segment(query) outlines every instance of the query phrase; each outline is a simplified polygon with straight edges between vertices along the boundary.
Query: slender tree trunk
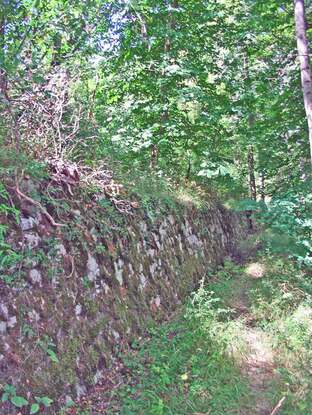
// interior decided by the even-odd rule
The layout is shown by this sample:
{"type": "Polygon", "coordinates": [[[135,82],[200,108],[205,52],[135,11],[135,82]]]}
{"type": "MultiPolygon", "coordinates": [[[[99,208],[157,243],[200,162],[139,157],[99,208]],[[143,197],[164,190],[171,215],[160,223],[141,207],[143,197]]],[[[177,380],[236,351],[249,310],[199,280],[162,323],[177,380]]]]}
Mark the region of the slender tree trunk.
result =
{"type": "MultiPolygon", "coordinates": [[[[170,31],[171,31],[175,30],[176,26],[176,21],[171,11],[170,15],[170,19],[169,26],[170,31]]],[[[171,47],[171,39],[170,34],[166,37],[165,44],[165,52],[167,53],[170,51],[171,47]]],[[[178,7],[178,0],[173,0],[171,5],[173,9],[177,9],[178,7]]]]}
{"type": "MultiPolygon", "coordinates": [[[[257,191],[255,175],[254,150],[253,144],[249,144],[248,147],[247,159],[248,169],[249,194],[251,199],[257,200],[257,191]]],[[[255,121],[255,116],[253,112],[253,100],[249,96],[245,102],[247,108],[249,112],[248,117],[248,124],[249,130],[247,135],[249,143],[253,143],[253,135],[252,137],[255,121]]],[[[249,64],[248,51],[246,50],[243,56],[244,58],[243,65],[243,69],[245,73],[246,81],[245,88],[246,86],[248,91],[251,87],[252,82],[251,82],[249,70],[249,64]]]]}
{"type": "MultiPolygon", "coordinates": [[[[169,32],[166,36],[164,44],[165,59],[168,59],[172,44],[171,34],[170,32],[175,30],[176,26],[176,21],[171,12],[169,18],[168,32],[169,32]]],[[[165,108],[161,115],[161,120],[160,135],[164,134],[165,130],[164,124],[168,121],[169,115],[168,108],[165,108]]],[[[156,165],[157,159],[159,154],[159,150],[156,144],[153,144],[152,149],[152,156],[150,166],[153,167],[156,165]]],[[[168,102],[165,91],[163,86],[160,86],[160,93],[165,99],[166,105],[168,102]]],[[[178,0],[172,0],[172,8],[176,9],[178,6],[178,0]]],[[[164,76],[165,72],[163,71],[162,75],[164,76]]]]}
{"type": "Polygon", "coordinates": [[[192,167],[191,158],[189,158],[188,161],[188,165],[186,175],[186,180],[189,180],[191,175],[191,171],[192,167]]]}
{"type": "Polygon", "coordinates": [[[308,40],[306,30],[307,32],[307,28],[305,12],[305,5],[304,0],[294,0],[294,8],[295,16],[296,32],[298,53],[300,64],[301,75],[301,79],[303,94],[305,110],[307,118],[308,123],[309,137],[310,148],[311,166],[312,164],[312,80],[310,64],[308,40]]]}
{"type": "Polygon", "coordinates": [[[262,171],[260,175],[260,189],[261,201],[264,202],[265,202],[265,173],[262,171]]]}
{"type": "MultiPolygon", "coordinates": [[[[0,51],[0,55],[2,59],[0,59],[4,61],[5,49],[4,34],[5,36],[5,20],[4,13],[3,15],[0,19],[0,46],[1,50],[0,51]]],[[[5,97],[6,99],[7,83],[7,79],[5,71],[0,66],[0,93],[2,93],[5,97]]]]}
{"type": "Polygon", "coordinates": [[[255,179],[254,166],[254,150],[252,145],[251,144],[248,148],[248,169],[249,181],[249,185],[250,195],[251,199],[256,200],[257,198],[256,183],[255,179]]]}
{"type": "MultiPolygon", "coordinates": [[[[254,151],[254,149],[253,145],[249,145],[248,148],[247,160],[248,162],[248,170],[249,184],[250,198],[254,200],[258,199],[257,198],[257,191],[255,175],[254,151]]],[[[255,121],[254,113],[250,113],[248,117],[249,132],[252,133],[255,121]]]]}
{"type": "Polygon", "coordinates": [[[152,169],[154,169],[156,167],[158,160],[158,148],[156,144],[152,144],[151,149],[150,167],[152,169]]]}

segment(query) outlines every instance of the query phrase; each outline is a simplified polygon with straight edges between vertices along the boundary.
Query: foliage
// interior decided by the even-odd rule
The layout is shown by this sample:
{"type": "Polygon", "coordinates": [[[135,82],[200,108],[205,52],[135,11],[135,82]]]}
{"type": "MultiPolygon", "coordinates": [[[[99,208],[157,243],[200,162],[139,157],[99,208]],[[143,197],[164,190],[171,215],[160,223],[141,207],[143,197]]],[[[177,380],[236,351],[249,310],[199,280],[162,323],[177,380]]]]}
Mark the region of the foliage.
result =
{"type": "MultiPolygon", "coordinates": [[[[0,279],[4,280],[8,283],[12,283],[12,277],[8,271],[9,271],[11,267],[18,263],[21,258],[21,255],[13,250],[11,246],[6,241],[6,233],[8,229],[8,225],[3,221],[0,225],[0,279]]],[[[14,207],[9,205],[9,195],[4,185],[0,183],[0,217],[5,218],[10,215],[18,222],[19,218],[19,210],[14,207]]]]}
{"type": "MultiPolygon", "coordinates": [[[[44,170],[40,164],[27,160],[30,156],[45,161],[52,158],[68,158],[95,167],[104,159],[120,165],[125,174],[139,191],[143,189],[141,203],[152,219],[159,205],[159,197],[166,204],[173,203],[159,187],[172,180],[185,187],[190,181],[221,194],[223,199],[242,199],[247,196],[248,172],[248,148],[253,147],[255,160],[254,173],[259,190],[265,196],[274,198],[269,211],[281,212],[285,203],[285,196],[278,196],[290,182],[299,187],[301,178],[307,176],[308,144],[303,138],[306,133],[303,107],[301,103],[298,69],[295,59],[294,28],[291,5],[275,0],[265,2],[244,0],[211,2],[177,1],[159,3],[153,0],[118,2],[92,0],[88,5],[58,1],[45,5],[40,2],[9,2],[2,5],[0,50],[1,54],[1,137],[2,145],[1,158],[6,172],[13,171],[16,166],[39,177],[44,170]],[[151,192],[145,192],[149,185],[142,183],[150,175],[151,192]],[[10,142],[15,142],[17,149],[15,158],[10,142]]],[[[300,252],[293,253],[305,262],[309,261],[308,232],[294,243],[300,252]]],[[[288,205],[288,234],[300,232],[295,210],[288,205]]]]}
{"type": "Polygon", "coordinates": [[[4,403],[9,401],[13,405],[17,408],[21,408],[30,406],[30,415],[38,413],[40,409],[40,407],[47,408],[53,403],[53,400],[46,396],[40,397],[34,397],[35,403],[30,404],[29,401],[23,397],[16,394],[16,389],[13,385],[7,384],[3,388],[3,392],[1,400],[4,403]]]}
{"type": "Polygon", "coordinates": [[[38,344],[41,348],[48,356],[51,361],[55,363],[59,363],[59,360],[55,351],[54,352],[55,345],[53,341],[47,336],[45,336],[40,340],[38,340],[38,344]]]}
{"type": "Polygon", "coordinates": [[[2,97],[0,109],[3,115],[1,134],[6,142],[15,141],[36,158],[65,157],[91,163],[109,155],[120,160],[126,168],[138,168],[165,173],[171,177],[191,179],[208,186],[245,195],[247,190],[247,149],[252,143],[255,153],[255,173],[257,182],[264,177],[267,195],[274,193],[282,187],[285,180],[295,182],[303,173],[308,156],[304,110],[301,101],[298,67],[295,61],[294,28],[291,5],[275,0],[266,2],[245,0],[212,2],[187,0],[158,3],[154,0],[121,2],[91,0],[87,5],[80,2],[55,1],[45,5],[41,1],[6,2],[0,7],[2,11],[0,49],[2,97]]]}
{"type": "Polygon", "coordinates": [[[3,389],[3,393],[2,398],[1,397],[2,402],[10,401],[12,404],[18,408],[21,408],[28,405],[28,402],[24,397],[16,395],[16,390],[14,386],[12,385],[6,384],[3,389]]]}
{"type": "Polygon", "coordinates": [[[301,188],[297,187],[279,195],[270,202],[267,209],[261,216],[262,221],[269,230],[264,235],[264,239],[267,243],[270,250],[274,252],[286,253],[295,258],[301,263],[308,266],[312,267],[312,219],[312,194],[310,185],[302,185],[301,188]]]}

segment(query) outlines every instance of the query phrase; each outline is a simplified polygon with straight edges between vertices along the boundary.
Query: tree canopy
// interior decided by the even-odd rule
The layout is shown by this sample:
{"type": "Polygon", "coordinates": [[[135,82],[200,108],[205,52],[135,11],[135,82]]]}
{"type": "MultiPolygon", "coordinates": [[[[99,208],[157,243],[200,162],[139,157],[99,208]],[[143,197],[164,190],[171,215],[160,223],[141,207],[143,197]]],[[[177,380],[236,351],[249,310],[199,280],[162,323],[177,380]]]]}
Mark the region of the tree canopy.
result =
{"type": "MultiPolygon", "coordinates": [[[[309,132],[305,109],[300,78],[300,53],[297,49],[294,6],[303,5],[303,30],[307,48],[310,35],[309,21],[312,11],[310,2],[297,0],[293,4],[280,0],[257,1],[253,0],[167,0],[160,2],[152,0],[92,0],[78,1],[56,0],[45,2],[38,0],[17,0],[1,2],[0,38],[1,94],[1,135],[4,148],[12,147],[42,161],[53,157],[91,164],[107,158],[120,161],[123,170],[136,170],[172,179],[177,182],[192,182],[214,189],[226,199],[250,198],[264,201],[290,190],[307,185],[311,171],[310,162],[309,132]]],[[[307,91],[312,87],[307,80],[307,91]]]]}

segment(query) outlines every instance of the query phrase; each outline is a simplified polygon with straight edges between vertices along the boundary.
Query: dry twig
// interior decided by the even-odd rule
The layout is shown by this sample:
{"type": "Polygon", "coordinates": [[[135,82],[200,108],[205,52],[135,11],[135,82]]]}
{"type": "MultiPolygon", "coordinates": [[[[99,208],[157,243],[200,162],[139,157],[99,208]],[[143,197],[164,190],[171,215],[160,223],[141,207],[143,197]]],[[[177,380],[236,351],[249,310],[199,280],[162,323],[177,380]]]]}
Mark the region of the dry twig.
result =
{"type": "Polygon", "coordinates": [[[54,227],[58,227],[67,226],[64,224],[62,224],[55,222],[53,218],[41,204],[37,201],[26,195],[19,189],[19,185],[17,181],[16,182],[15,190],[18,195],[30,203],[38,207],[43,214],[48,220],[50,224],[54,227]]]}
{"type": "Polygon", "coordinates": [[[286,398],[287,397],[283,397],[278,403],[275,407],[271,413],[271,415],[276,415],[278,413],[282,406],[286,398]]]}

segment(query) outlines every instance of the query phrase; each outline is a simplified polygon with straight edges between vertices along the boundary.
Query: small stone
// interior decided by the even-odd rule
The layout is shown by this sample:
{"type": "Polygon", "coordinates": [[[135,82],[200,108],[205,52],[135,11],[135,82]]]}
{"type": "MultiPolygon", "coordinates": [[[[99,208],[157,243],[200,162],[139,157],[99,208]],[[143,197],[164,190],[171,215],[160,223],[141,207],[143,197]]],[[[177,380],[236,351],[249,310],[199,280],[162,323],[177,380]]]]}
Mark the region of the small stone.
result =
{"type": "Polygon", "coordinates": [[[156,307],[159,307],[161,303],[161,299],[160,296],[157,296],[155,299],[154,304],[155,302],[156,307]]]}
{"type": "Polygon", "coordinates": [[[21,230],[26,231],[31,229],[36,225],[36,221],[35,219],[31,217],[27,218],[25,216],[21,216],[20,219],[21,230]]]}
{"type": "Polygon", "coordinates": [[[100,270],[97,262],[95,258],[90,255],[90,253],[88,253],[87,270],[87,274],[89,281],[95,281],[96,277],[99,276],[100,272],[100,270]]]}
{"type": "Polygon", "coordinates": [[[123,260],[119,258],[117,262],[114,262],[115,274],[116,278],[121,286],[122,284],[123,286],[123,268],[124,264],[123,260]]]}
{"type": "Polygon", "coordinates": [[[58,256],[66,256],[67,254],[67,252],[63,244],[59,244],[54,248],[56,248],[58,256]]]}
{"type": "Polygon", "coordinates": [[[101,283],[101,284],[104,289],[106,295],[109,293],[110,289],[110,287],[104,282],[101,283]]]}
{"type": "Polygon", "coordinates": [[[147,282],[147,281],[144,275],[142,274],[140,274],[140,283],[139,287],[142,292],[145,287],[147,282]]]}
{"type": "Polygon", "coordinates": [[[145,234],[147,231],[147,226],[145,222],[140,222],[139,225],[141,233],[145,234]]]}
{"type": "Polygon", "coordinates": [[[83,396],[87,394],[87,390],[85,386],[81,384],[77,383],[75,387],[76,391],[77,398],[79,399],[83,396]]]}
{"type": "Polygon", "coordinates": [[[40,243],[41,239],[38,234],[34,233],[27,233],[29,234],[25,234],[25,238],[26,244],[28,248],[34,248],[38,247],[39,243],[40,243]]]}
{"type": "Polygon", "coordinates": [[[103,372],[101,370],[97,370],[97,371],[94,376],[94,381],[93,379],[94,384],[97,384],[103,376],[103,372]]]}
{"type": "Polygon", "coordinates": [[[152,278],[154,276],[156,271],[158,267],[158,265],[156,261],[155,263],[151,264],[149,268],[150,270],[150,274],[151,272],[152,278]]]}
{"type": "Polygon", "coordinates": [[[33,311],[29,311],[28,314],[29,319],[32,321],[38,322],[40,320],[40,316],[38,312],[35,310],[31,310],[33,311]]]}
{"type": "Polygon", "coordinates": [[[111,332],[116,342],[117,341],[120,339],[120,334],[116,331],[113,329],[111,329],[111,332]]]}
{"type": "Polygon", "coordinates": [[[6,320],[7,320],[9,316],[8,307],[4,304],[0,304],[0,315],[6,320]]]}
{"type": "Polygon", "coordinates": [[[92,236],[95,242],[96,242],[98,238],[97,237],[97,230],[93,227],[92,229],[91,227],[90,233],[92,236]]]}
{"type": "Polygon", "coordinates": [[[2,321],[0,323],[0,334],[5,334],[7,329],[7,323],[2,321]]]}
{"type": "Polygon", "coordinates": [[[8,323],[7,324],[9,328],[13,328],[17,323],[17,319],[16,316],[13,316],[8,319],[8,323]]]}
{"type": "Polygon", "coordinates": [[[41,285],[42,281],[41,273],[36,269],[32,269],[29,273],[29,277],[32,283],[33,284],[37,284],[41,285]]]}
{"type": "Polygon", "coordinates": [[[42,216],[40,212],[37,212],[35,218],[34,218],[36,225],[39,225],[40,224],[42,220],[42,216]]]}
{"type": "Polygon", "coordinates": [[[75,314],[77,317],[81,315],[82,309],[82,308],[81,304],[77,304],[75,307],[75,314]]]}

